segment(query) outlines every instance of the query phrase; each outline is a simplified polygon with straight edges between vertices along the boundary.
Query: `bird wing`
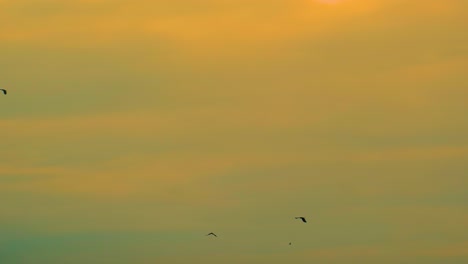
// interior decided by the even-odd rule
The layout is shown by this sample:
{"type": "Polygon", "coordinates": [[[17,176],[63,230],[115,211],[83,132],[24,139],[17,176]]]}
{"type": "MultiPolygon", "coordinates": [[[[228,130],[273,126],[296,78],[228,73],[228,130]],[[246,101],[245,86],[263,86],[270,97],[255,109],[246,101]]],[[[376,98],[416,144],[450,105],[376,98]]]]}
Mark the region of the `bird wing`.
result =
{"type": "Polygon", "coordinates": [[[7,94],[7,91],[4,89],[0,89],[1,90],[2,90],[4,94],[7,94]]]}
{"type": "Polygon", "coordinates": [[[300,219],[304,222],[306,222],[305,218],[303,217],[295,217],[295,219],[300,219]]]}

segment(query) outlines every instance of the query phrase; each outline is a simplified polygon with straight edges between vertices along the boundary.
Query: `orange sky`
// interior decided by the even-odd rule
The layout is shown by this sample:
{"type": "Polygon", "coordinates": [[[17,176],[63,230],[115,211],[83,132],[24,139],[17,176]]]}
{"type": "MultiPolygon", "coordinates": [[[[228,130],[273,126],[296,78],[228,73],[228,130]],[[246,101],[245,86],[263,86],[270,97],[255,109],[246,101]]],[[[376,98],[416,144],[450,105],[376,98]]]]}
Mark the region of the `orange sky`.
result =
{"type": "Polygon", "coordinates": [[[0,0],[0,88],[8,89],[8,95],[0,97],[0,157],[0,262],[20,264],[93,263],[314,263],[464,263],[468,261],[467,230],[468,114],[468,38],[466,32],[468,4],[465,0],[345,0],[339,1],[283,0],[0,0]],[[310,221],[303,225],[293,217],[306,216],[310,221]],[[204,237],[209,231],[219,234],[218,239],[204,237]]]}

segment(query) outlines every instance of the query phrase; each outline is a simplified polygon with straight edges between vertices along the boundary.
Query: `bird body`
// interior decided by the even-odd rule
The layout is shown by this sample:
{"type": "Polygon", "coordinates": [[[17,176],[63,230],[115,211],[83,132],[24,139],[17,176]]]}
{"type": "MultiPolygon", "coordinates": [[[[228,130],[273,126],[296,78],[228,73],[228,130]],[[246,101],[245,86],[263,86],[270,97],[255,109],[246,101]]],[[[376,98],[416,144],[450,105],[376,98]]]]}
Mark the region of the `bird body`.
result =
{"type": "Polygon", "coordinates": [[[304,218],[306,217],[295,217],[295,219],[300,219],[305,223],[307,223],[306,219],[304,218]]]}

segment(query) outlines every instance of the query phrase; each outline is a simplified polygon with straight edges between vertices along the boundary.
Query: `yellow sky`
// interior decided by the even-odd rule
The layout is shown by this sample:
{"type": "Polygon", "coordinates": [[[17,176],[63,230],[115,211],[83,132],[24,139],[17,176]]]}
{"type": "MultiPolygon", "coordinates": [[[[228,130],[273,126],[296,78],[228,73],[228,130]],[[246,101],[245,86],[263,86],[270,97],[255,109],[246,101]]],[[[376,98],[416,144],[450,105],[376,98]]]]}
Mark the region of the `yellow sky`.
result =
{"type": "Polygon", "coordinates": [[[468,197],[466,192],[468,167],[468,37],[466,33],[468,2],[464,0],[350,0],[334,1],[316,0],[0,0],[0,88],[8,89],[8,95],[0,97],[0,234],[0,257],[7,263],[30,264],[71,263],[247,263],[465,263],[468,259],[468,197]],[[295,215],[309,218],[307,225],[294,220],[295,215]],[[218,240],[204,237],[209,231],[219,234],[218,240]]]}

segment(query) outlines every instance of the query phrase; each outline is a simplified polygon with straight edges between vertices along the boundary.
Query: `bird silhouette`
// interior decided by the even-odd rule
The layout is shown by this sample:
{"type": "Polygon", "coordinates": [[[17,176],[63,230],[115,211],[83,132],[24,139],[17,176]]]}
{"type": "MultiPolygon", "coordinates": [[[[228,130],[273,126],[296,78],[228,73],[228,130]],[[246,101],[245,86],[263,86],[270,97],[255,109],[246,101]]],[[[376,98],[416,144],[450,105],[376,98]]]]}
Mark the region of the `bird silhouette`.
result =
{"type": "Polygon", "coordinates": [[[2,91],[4,91],[2,92],[6,95],[7,94],[7,90],[3,89],[0,89],[2,91]]]}
{"type": "Polygon", "coordinates": [[[207,236],[212,235],[216,237],[218,236],[212,232],[210,232],[210,233],[205,236],[207,236]]]}
{"type": "Polygon", "coordinates": [[[288,244],[291,245],[291,242],[288,244]]]}
{"type": "Polygon", "coordinates": [[[303,217],[295,217],[295,219],[300,219],[305,223],[307,223],[306,219],[303,217]]]}

